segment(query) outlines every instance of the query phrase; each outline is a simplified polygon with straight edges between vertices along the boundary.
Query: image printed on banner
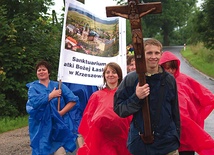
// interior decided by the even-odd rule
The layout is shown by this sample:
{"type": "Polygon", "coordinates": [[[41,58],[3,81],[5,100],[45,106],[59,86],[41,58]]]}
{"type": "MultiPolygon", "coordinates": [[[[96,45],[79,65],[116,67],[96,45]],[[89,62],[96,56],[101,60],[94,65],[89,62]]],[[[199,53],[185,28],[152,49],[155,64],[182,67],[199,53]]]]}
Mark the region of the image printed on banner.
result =
{"type": "Polygon", "coordinates": [[[68,9],[66,22],[65,43],[65,49],[70,52],[77,52],[90,55],[102,57],[113,57],[118,55],[119,53],[119,19],[117,18],[110,18],[102,19],[94,15],[87,10],[84,9],[79,6],[74,5],[70,3],[68,9]]]}

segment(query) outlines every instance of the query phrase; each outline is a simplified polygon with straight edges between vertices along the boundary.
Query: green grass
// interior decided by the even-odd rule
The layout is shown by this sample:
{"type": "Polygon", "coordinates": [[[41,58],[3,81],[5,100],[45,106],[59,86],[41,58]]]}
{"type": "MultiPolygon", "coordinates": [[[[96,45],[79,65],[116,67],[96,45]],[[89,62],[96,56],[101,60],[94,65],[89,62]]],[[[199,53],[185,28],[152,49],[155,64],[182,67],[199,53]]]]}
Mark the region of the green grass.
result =
{"type": "Polygon", "coordinates": [[[0,133],[6,132],[9,131],[23,127],[28,126],[28,116],[21,116],[23,117],[19,116],[21,117],[10,118],[12,117],[6,117],[0,118],[0,133]]]}
{"type": "Polygon", "coordinates": [[[203,44],[199,43],[200,44],[194,45],[187,46],[187,47],[185,51],[182,50],[181,53],[187,60],[192,66],[201,72],[213,78],[214,78],[214,70],[213,72],[214,66],[214,50],[209,50],[203,47],[203,44]]]}

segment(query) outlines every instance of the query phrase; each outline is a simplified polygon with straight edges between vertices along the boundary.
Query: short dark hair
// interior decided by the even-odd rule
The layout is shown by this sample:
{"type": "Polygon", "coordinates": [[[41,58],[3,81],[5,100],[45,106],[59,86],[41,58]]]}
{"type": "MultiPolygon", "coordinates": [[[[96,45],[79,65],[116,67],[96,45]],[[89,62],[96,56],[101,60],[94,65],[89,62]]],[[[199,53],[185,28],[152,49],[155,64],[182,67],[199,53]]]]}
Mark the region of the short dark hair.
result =
{"type": "Polygon", "coordinates": [[[35,70],[37,71],[40,66],[45,66],[43,67],[47,68],[49,75],[51,72],[51,66],[47,61],[43,60],[39,61],[36,65],[35,70]]]}
{"type": "Polygon", "coordinates": [[[168,61],[169,67],[172,69],[176,69],[177,71],[178,67],[178,64],[176,60],[171,60],[173,61],[168,61]]]}
{"type": "Polygon", "coordinates": [[[130,55],[129,57],[128,55],[127,61],[127,65],[130,65],[131,61],[134,60],[135,60],[135,56],[134,55],[130,55]]]}

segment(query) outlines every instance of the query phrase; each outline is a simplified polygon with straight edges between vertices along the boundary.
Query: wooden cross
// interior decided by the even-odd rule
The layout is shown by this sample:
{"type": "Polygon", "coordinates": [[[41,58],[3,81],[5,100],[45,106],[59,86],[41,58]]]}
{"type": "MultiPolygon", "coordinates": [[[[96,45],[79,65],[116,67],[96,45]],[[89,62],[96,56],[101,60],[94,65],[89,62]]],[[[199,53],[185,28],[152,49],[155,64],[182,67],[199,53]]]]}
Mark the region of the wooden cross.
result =
{"type": "MultiPolygon", "coordinates": [[[[106,7],[106,13],[107,17],[111,17],[118,16],[128,19],[130,21],[132,36],[132,44],[134,48],[135,61],[136,67],[136,71],[138,75],[139,85],[142,86],[146,83],[146,78],[145,73],[147,72],[146,65],[144,47],[143,36],[141,22],[141,18],[146,15],[149,14],[154,14],[161,13],[162,11],[162,7],[161,2],[145,3],[139,3],[139,0],[128,0],[128,5],[122,6],[112,6],[106,7]]],[[[148,101],[148,97],[147,97],[143,100],[140,101],[145,103],[143,103],[142,111],[144,122],[144,133],[141,134],[141,137],[145,144],[146,143],[152,143],[154,139],[154,138],[151,127],[150,114],[149,106],[148,101]]]]}

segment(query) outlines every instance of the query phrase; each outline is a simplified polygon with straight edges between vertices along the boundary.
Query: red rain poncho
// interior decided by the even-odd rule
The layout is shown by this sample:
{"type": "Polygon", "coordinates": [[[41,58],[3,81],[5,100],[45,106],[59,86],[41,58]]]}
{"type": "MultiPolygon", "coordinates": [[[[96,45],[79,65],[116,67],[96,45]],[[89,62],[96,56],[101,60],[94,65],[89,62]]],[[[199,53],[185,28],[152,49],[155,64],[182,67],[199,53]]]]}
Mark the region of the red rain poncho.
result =
{"type": "Polygon", "coordinates": [[[214,107],[214,94],[207,89],[202,85],[192,78],[180,72],[180,61],[175,55],[167,51],[163,53],[163,54],[159,64],[162,64],[169,61],[176,60],[178,64],[178,69],[175,73],[174,76],[176,79],[178,91],[179,104],[181,121],[181,134],[180,141],[181,145],[178,151],[196,151],[200,155],[214,155],[214,141],[212,137],[204,130],[204,121],[207,117],[212,111],[214,107]]]}
{"type": "Polygon", "coordinates": [[[105,88],[92,94],[89,100],[83,115],[79,128],[79,132],[84,138],[84,143],[83,147],[79,148],[77,154],[80,155],[131,155],[128,150],[126,146],[128,135],[129,126],[132,118],[132,116],[125,118],[120,118],[113,110],[113,99],[116,89],[112,90],[105,88]]]}

